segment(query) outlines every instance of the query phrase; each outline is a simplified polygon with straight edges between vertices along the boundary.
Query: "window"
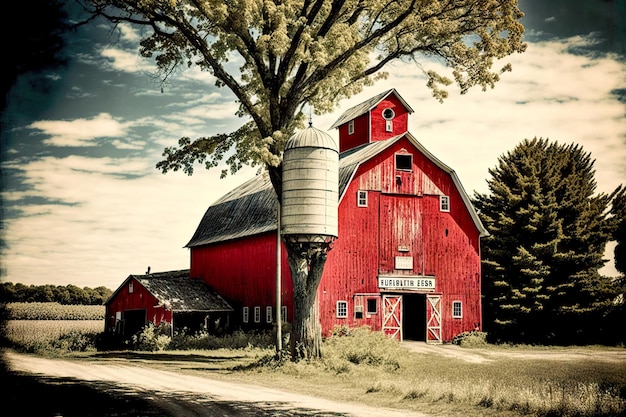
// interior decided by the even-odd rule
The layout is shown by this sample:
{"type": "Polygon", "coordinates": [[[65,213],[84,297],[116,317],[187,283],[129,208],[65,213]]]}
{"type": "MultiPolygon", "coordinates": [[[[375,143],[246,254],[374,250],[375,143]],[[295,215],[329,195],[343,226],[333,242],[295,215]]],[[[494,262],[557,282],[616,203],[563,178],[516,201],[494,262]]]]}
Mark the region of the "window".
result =
{"type": "Polygon", "coordinates": [[[412,169],[412,155],[410,154],[396,154],[395,157],[396,170],[409,171],[413,170],[412,169]]]}
{"type": "Polygon", "coordinates": [[[462,302],[460,301],[453,301],[452,306],[452,314],[453,318],[462,318],[462,302]]]}
{"type": "Polygon", "coordinates": [[[355,305],[354,308],[354,313],[355,319],[362,319],[363,317],[363,306],[361,305],[355,305]]]}
{"type": "Polygon", "coordinates": [[[392,132],[393,130],[393,122],[390,120],[386,120],[385,125],[385,131],[388,132],[392,132]]]}
{"type": "Polygon", "coordinates": [[[338,319],[339,318],[347,318],[348,310],[348,306],[347,301],[337,301],[336,314],[338,319]]]}
{"type": "Polygon", "coordinates": [[[134,288],[133,281],[130,281],[128,285],[128,293],[132,293],[134,292],[134,288]]]}
{"type": "Polygon", "coordinates": [[[449,196],[440,196],[440,211],[443,212],[449,212],[450,210],[450,203],[449,196]]]}
{"type": "Polygon", "coordinates": [[[282,322],[286,322],[287,320],[287,306],[281,306],[281,320],[282,322]]]}
{"type": "Polygon", "coordinates": [[[261,311],[260,306],[255,306],[254,309],[254,322],[256,323],[260,323],[260,321],[261,311]]]}
{"type": "Polygon", "coordinates": [[[268,323],[272,323],[273,319],[272,312],[272,307],[270,306],[266,306],[266,322],[268,323]]]}
{"type": "Polygon", "coordinates": [[[392,120],[395,116],[395,113],[393,109],[389,108],[385,108],[382,112],[382,115],[384,119],[388,121],[392,120]]]}
{"type": "Polygon", "coordinates": [[[367,314],[377,314],[377,299],[375,298],[368,298],[367,301],[367,314]]]}
{"type": "Polygon", "coordinates": [[[367,207],[368,205],[368,203],[367,196],[368,198],[367,191],[365,191],[359,190],[357,193],[357,206],[360,207],[367,207]]]}
{"type": "Polygon", "coordinates": [[[354,133],[354,120],[351,120],[348,125],[348,134],[351,135],[354,133]]]}
{"type": "Polygon", "coordinates": [[[249,307],[245,306],[247,307],[243,307],[242,314],[242,319],[243,323],[248,323],[249,321],[249,307]]]}

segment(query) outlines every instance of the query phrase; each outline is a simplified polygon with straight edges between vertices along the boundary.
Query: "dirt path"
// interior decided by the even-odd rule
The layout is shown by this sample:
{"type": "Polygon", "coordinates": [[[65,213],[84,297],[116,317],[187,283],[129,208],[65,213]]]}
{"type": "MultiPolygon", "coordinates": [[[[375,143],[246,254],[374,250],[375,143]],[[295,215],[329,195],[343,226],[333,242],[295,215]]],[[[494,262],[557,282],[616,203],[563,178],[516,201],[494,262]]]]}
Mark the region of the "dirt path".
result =
{"type": "Polygon", "coordinates": [[[590,359],[598,361],[621,363],[626,363],[626,349],[622,348],[612,348],[604,347],[600,350],[594,350],[588,347],[581,348],[571,347],[548,347],[532,349],[524,348],[495,349],[483,348],[463,348],[457,345],[452,344],[436,345],[427,344],[423,342],[403,341],[402,345],[411,351],[419,353],[441,355],[473,363],[484,363],[503,358],[512,358],[532,360],[554,360],[558,361],[577,360],[586,360],[590,359]]]}
{"type": "Polygon", "coordinates": [[[361,417],[426,417],[425,414],[397,410],[376,408],[345,402],[336,402],[310,396],[284,392],[266,387],[238,384],[201,377],[129,365],[50,359],[29,355],[6,352],[6,361],[13,370],[44,377],[70,378],[86,382],[102,390],[129,392],[139,392],[144,398],[148,398],[171,417],[213,417],[217,415],[227,417],[267,416],[282,417],[309,416],[324,417],[356,416],[361,417]]]}

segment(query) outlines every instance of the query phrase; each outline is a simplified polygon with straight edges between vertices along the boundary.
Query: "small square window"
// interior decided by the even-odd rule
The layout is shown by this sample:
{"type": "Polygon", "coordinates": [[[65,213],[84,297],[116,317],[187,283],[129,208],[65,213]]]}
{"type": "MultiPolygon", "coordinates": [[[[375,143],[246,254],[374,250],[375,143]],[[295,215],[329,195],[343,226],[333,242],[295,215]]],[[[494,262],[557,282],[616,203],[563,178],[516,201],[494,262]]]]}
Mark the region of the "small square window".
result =
{"type": "Polygon", "coordinates": [[[249,321],[249,307],[243,307],[242,312],[242,319],[243,323],[248,323],[249,321]]]}
{"type": "Polygon", "coordinates": [[[360,207],[367,207],[368,205],[368,195],[367,191],[358,190],[357,195],[357,206],[360,207]]]}
{"type": "Polygon", "coordinates": [[[348,125],[348,134],[351,135],[354,133],[354,120],[351,120],[348,125]]]}
{"type": "Polygon", "coordinates": [[[368,298],[367,301],[367,314],[377,314],[377,299],[375,298],[368,298]]]}
{"type": "Polygon", "coordinates": [[[347,318],[348,310],[348,306],[347,301],[337,301],[336,314],[338,319],[339,318],[347,318]]]}
{"type": "Polygon", "coordinates": [[[261,317],[261,311],[260,306],[255,306],[254,309],[254,322],[256,323],[260,323],[261,317]]]}
{"type": "Polygon", "coordinates": [[[442,195],[441,197],[440,195],[440,211],[443,212],[449,212],[450,210],[450,201],[449,196],[442,195]]]}
{"type": "Polygon", "coordinates": [[[287,306],[281,306],[281,320],[282,322],[286,322],[287,320],[287,306]]]}
{"type": "Polygon", "coordinates": [[[270,306],[266,306],[266,322],[268,323],[272,323],[273,319],[272,312],[272,307],[270,306]]]}
{"type": "Polygon", "coordinates": [[[462,318],[462,302],[460,301],[453,301],[452,306],[452,314],[453,318],[462,318]]]}
{"type": "Polygon", "coordinates": [[[396,154],[395,157],[396,170],[409,171],[413,170],[412,169],[412,155],[410,154],[396,154]]]}

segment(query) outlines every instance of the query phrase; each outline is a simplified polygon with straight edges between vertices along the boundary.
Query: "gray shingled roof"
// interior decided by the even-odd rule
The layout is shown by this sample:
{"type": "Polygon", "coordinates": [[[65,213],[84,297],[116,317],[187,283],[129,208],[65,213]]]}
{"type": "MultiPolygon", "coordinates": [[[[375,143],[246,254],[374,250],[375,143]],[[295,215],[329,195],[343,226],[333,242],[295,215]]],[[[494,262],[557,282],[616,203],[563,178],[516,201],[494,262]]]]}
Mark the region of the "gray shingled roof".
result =
{"type": "Polygon", "coordinates": [[[402,103],[410,113],[414,112],[412,108],[406,102],[397,92],[396,90],[392,88],[373,97],[345,111],[330,128],[330,129],[338,127],[372,110],[383,100],[391,94],[394,94],[402,103]]]}
{"type": "MultiPolygon", "coordinates": [[[[267,173],[263,173],[254,177],[222,197],[208,208],[193,236],[185,247],[191,248],[277,230],[277,198],[267,173]]],[[[482,224],[459,180],[455,172],[427,151],[409,132],[386,140],[368,143],[341,153],[339,163],[339,200],[341,201],[347,187],[360,164],[364,163],[384,150],[403,137],[407,137],[419,151],[451,176],[460,193],[465,204],[481,236],[489,235],[487,231],[482,224]]]]}
{"type": "Polygon", "coordinates": [[[195,278],[190,278],[190,269],[182,270],[162,272],[143,275],[130,275],[118,289],[105,303],[106,304],[113,300],[118,292],[122,288],[132,279],[136,280],[142,285],[157,299],[159,304],[166,305],[172,312],[190,312],[195,311],[218,312],[223,312],[234,311],[232,307],[217,293],[208,286],[203,280],[195,278]]]}

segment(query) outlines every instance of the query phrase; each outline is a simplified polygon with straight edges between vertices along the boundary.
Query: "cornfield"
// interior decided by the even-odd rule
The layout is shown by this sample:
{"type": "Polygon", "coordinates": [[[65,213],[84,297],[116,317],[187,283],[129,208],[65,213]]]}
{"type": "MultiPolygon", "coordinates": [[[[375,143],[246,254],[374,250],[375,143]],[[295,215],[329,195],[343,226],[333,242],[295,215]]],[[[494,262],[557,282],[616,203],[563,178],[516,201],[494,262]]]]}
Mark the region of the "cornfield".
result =
{"type": "Polygon", "coordinates": [[[41,303],[37,302],[31,303],[24,302],[22,303],[7,303],[4,307],[6,312],[5,320],[76,320],[80,321],[85,320],[104,320],[105,312],[105,307],[100,305],[63,305],[55,302],[41,303]]]}

